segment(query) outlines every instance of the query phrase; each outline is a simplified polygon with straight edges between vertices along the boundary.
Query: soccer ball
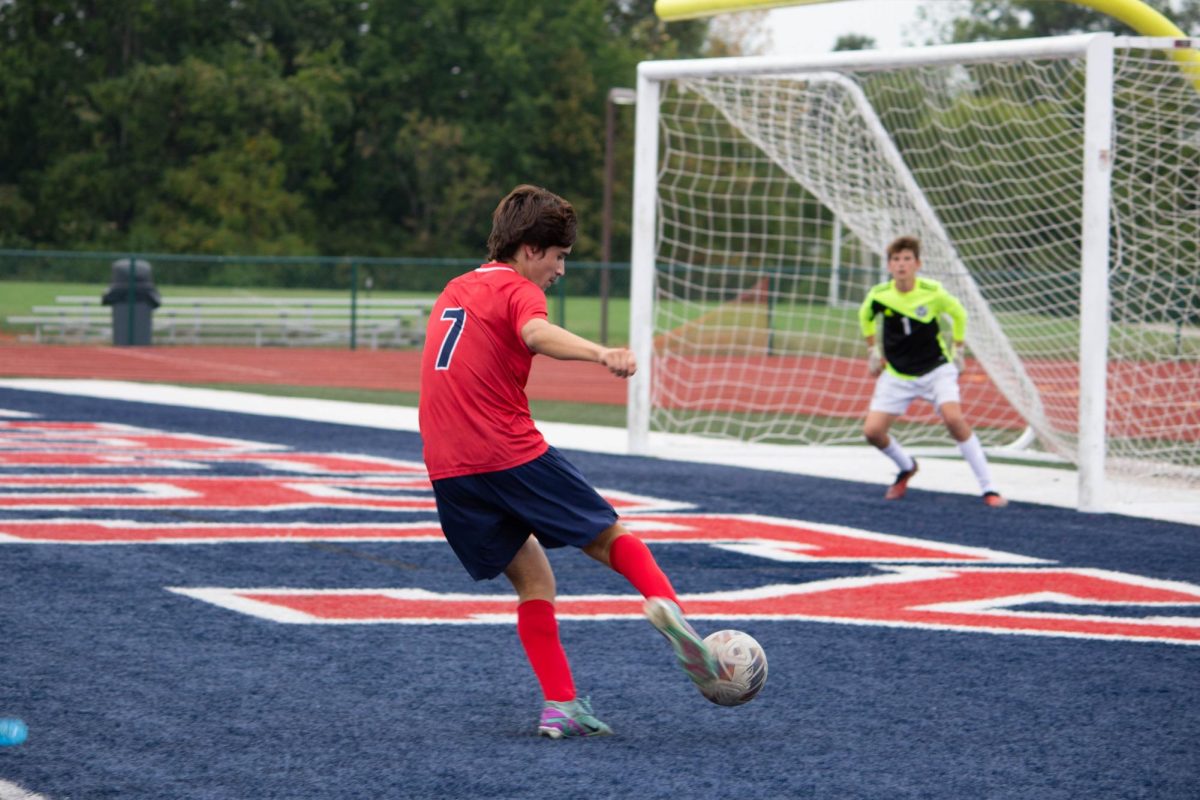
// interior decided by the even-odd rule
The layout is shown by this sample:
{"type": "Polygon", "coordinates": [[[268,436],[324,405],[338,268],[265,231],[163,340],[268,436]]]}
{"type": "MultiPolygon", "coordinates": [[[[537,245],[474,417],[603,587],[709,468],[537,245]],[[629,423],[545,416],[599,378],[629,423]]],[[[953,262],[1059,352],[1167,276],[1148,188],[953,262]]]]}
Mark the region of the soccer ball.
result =
{"type": "Polygon", "coordinates": [[[712,685],[701,689],[701,693],[713,703],[724,706],[737,706],[750,701],[758,694],[766,682],[768,671],[767,659],[764,651],[757,641],[745,632],[727,629],[715,632],[705,638],[704,642],[717,661],[718,680],[712,685]]]}

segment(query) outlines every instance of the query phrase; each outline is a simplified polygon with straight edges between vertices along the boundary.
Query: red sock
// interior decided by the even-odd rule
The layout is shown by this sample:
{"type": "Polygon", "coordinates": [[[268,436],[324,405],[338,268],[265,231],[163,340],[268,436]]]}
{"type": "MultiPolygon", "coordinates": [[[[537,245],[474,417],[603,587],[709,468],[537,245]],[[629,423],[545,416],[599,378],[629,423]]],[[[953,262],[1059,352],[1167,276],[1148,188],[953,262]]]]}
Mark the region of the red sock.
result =
{"type": "Polygon", "coordinates": [[[535,599],[518,604],[518,634],[531,665],[540,683],[545,699],[557,701],[573,700],[576,694],[570,667],[558,636],[558,627],[553,604],[545,600],[535,599]]]}
{"type": "Polygon", "coordinates": [[[678,599],[668,578],[657,564],[649,548],[636,535],[626,534],[617,537],[611,545],[609,555],[610,566],[629,581],[644,597],[663,597],[678,603],[678,599]]]}

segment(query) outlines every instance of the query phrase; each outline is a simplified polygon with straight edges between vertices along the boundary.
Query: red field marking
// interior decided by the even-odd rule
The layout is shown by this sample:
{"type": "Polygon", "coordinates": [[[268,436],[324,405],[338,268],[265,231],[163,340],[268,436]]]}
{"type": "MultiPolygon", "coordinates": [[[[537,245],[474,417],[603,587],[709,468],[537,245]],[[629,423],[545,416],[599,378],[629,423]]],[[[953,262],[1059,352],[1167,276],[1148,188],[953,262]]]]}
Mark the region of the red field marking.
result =
{"type": "Polygon", "coordinates": [[[850,527],[759,515],[674,513],[666,516],[636,514],[623,517],[622,522],[642,540],[651,543],[702,543],[748,555],[780,561],[799,562],[882,563],[889,562],[952,563],[958,562],[1001,563],[1038,563],[1039,559],[993,550],[883,533],[850,527]]]}
{"type": "MultiPolygon", "coordinates": [[[[24,508],[77,510],[93,508],[183,508],[271,510],[318,507],[360,508],[405,512],[437,510],[430,482],[423,472],[409,477],[350,477],[332,476],[317,478],[297,475],[247,476],[63,475],[6,475],[0,483],[0,510],[24,508]]],[[[599,489],[603,497],[621,514],[656,513],[691,508],[691,504],[615,490],[599,489]]]]}
{"type": "MultiPolygon", "coordinates": [[[[1091,569],[1034,569],[894,567],[887,574],[680,596],[691,618],[717,620],[789,620],[934,630],[1188,644],[1200,645],[1200,622],[1177,612],[1200,608],[1200,586],[1155,580],[1129,574],[1091,569]],[[1162,613],[1150,616],[1121,615],[1122,608],[1154,609],[1162,613]],[[1026,606],[1057,607],[1055,611],[1025,610],[1026,606]],[[1096,608],[1107,608],[1111,613],[1095,613],[1096,608]]],[[[242,613],[286,623],[327,624],[399,623],[406,624],[513,624],[517,600],[514,596],[439,593],[421,589],[350,589],[334,590],[168,587],[171,591],[242,613]]],[[[559,596],[555,606],[561,620],[642,619],[641,597],[603,595],[559,596]]]]}
{"type": "MultiPolygon", "coordinates": [[[[753,557],[792,562],[881,563],[892,562],[933,564],[966,562],[1001,564],[1042,563],[1037,559],[1005,552],[803,521],[745,515],[695,515],[683,513],[660,516],[626,515],[622,521],[644,541],[717,547],[753,557]]],[[[439,541],[444,537],[437,522],[387,523],[341,523],[147,522],[124,519],[85,520],[62,518],[0,520],[0,542],[48,544],[179,544],[248,541],[294,542],[310,540],[439,541]]]]}
{"type": "Polygon", "coordinates": [[[53,520],[0,520],[0,542],[72,544],[194,544],[240,542],[369,541],[444,542],[444,536],[438,523],[425,522],[403,523],[347,523],[329,524],[292,522],[268,524],[224,523],[193,523],[165,524],[123,520],[86,520],[57,519],[53,520]]]}
{"type": "Polygon", "coordinates": [[[8,421],[0,420],[0,450],[19,452],[35,451],[109,453],[155,452],[161,455],[166,452],[213,453],[219,452],[234,453],[249,451],[276,451],[282,449],[282,445],[238,439],[186,433],[174,433],[122,424],[101,422],[66,422],[50,420],[26,420],[8,421]]]}
{"type": "Polygon", "coordinates": [[[312,478],[296,476],[88,476],[19,476],[5,476],[0,488],[0,508],[86,509],[91,508],[193,508],[275,510],[289,508],[329,507],[360,508],[406,512],[436,510],[430,483],[425,476],[402,478],[312,478]]]}
{"type": "Polygon", "coordinates": [[[6,452],[0,448],[0,467],[71,468],[77,470],[118,469],[132,471],[148,469],[165,470],[197,470],[215,463],[251,464],[278,472],[311,475],[370,475],[425,474],[424,466],[420,463],[362,456],[314,453],[256,453],[222,454],[184,452],[167,454],[115,451],[107,452],[34,452],[26,451],[6,452]]]}

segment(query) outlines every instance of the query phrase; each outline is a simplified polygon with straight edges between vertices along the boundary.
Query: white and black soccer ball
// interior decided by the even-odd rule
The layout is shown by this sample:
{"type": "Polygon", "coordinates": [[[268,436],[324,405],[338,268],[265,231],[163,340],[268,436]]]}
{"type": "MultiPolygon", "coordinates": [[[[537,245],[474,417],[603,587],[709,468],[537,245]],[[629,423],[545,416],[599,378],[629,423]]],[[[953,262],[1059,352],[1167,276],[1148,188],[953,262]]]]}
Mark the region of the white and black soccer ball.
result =
{"type": "Polygon", "coordinates": [[[724,706],[737,706],[750,701],[761,691],[767,679],[768,667],[766,655],[760,644],[750,635],[741,631],[728,629],[718,631],[707,636],[703,641],[717,661],[718,680],[710,686],[701,688],[701,693],[713,703],[724,706]]]}

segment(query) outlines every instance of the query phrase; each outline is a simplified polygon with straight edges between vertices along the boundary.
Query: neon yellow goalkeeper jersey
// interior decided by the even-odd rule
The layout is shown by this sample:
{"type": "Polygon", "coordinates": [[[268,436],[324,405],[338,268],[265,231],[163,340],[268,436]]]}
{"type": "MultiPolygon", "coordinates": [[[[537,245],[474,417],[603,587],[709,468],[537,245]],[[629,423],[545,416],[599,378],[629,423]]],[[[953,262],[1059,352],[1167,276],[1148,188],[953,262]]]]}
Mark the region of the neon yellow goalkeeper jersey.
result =
{"type": "Polygon", "coordinates": [[[953,341],[962,341],[965,335],[967,315],[961,303],[935,280],[918,278],[912,291],[902,293],[896,289],[894,280],[879,284],[872,288],[859,309],[859,322],[863,336],[876,336],[876,318],[882,316],[882,343],[888,371],[901,378],[911,379],[927,373],[950,360],[950,349],[941,334],[938,318],[947,314],[953,321],[953,341]]]}

